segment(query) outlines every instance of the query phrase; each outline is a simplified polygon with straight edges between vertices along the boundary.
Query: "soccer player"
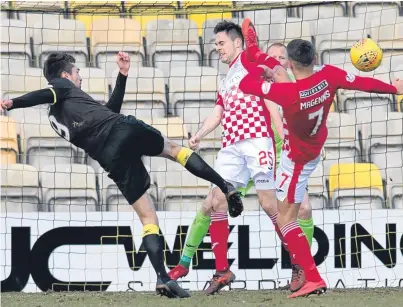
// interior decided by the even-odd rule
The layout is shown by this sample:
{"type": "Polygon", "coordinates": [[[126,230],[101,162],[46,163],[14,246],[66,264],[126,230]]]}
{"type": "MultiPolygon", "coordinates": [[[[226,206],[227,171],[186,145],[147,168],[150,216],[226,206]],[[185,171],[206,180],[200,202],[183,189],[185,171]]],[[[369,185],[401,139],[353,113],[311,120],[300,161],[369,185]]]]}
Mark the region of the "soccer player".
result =
{"type": "MultiPolygon", "coordinates": [[[[189,235],[184,247],[179,265],[169,272],[170,277],[175,280],[187,275],[191,264],[190,262],[207,232],[211,221],[209,218],[198,212],[190,228],[189,235]]],[[[282,120],[279,106],[270,101],[266,101],[266,105],[269,104],[269,108],[271,120],[271,127],[274,134],[276,157],[276,168],[278,168],[284,136],[282,120]]],[[[304,232],[308,240],[309,245],[311,246],[313,237],[314,227],[312,216],[312,208],[309,202],[308,194],[306,191],[298,215],[298,223],[304,232]]],[[[292,264],[292,275],[291,282],[280,290],[289,290],[294,292],[300,289],[303,285],[305,281],[303,271],[298,264],[295,263],[294,259],[290,257],[292,264]]],[[[286,69],[288,69],[288,58],[286,48],[282,43],[274,43],[268,48],[267,52],[269,56],[275,58],[286,69]]],[[[272,218],[274,225],[277,214],[277,199],[272,202],[268,202],[264,204],[263,208],[267,215],[272,218]]],[[[254,184],[254,180],[249,180],[247,186],[238,188],[244,198],[249,190],[254,184]]],[[[290,79],[295,80],[290,71],[290,79]]]]}
{"type": "Polygon", "coordinates": [[[62,137],[76,146],[82,149],[101,165],[108,175],[117,185],[119,189],[138,215],[143,225],[143,243],[157,276],[156,291],[161,295],[172,297],[190,297],[189,293],[181,288],[176,282],[170,279],[166,271],[164,262],[163,247],[160,241],[158,220],[154,206],[146,192],[150,185],[150,177],[141,159],[142,155],[163,157],[179,163],[194,175],[209,181],[218,186],[223,196],[223,201],[227,200],[230,208],[235,212],[241,213],[243,207],[239,194],[231,183],[227,182],[219,175],[198,155],[188,148],[178,146],[157,130],[132,116],[126,116],[119,113],[123,102],[127,78],[130,66],[130,59],[127,53],[119,52],[117,56],[117,63],[120,71],[118,75],[115,88],[108,102],[104,105],[100,104],[80,89],[82,80],[79,74],[79,68],[75,66],[75,59],[70,55],[62,53],[54,53],[50,54],[44,64],[44,75],[51,87],[31,92],[15,99],[1,101],[1,110],[9,110],[29,107],[41,104],[49,104],[49,118],[52,128],[62,137]],[[71,125],[78,121],[81,125],[71,125]]]}
{"type": "MultiPolygon", "coordinates": [[[[244,42],[241,27],[233,22],[223,21],[216,25],[214,32],[216,36],[216,48],[222,62],[229,65],[229,70],[226,77],[221,81],[216,104],[211,114],[204,122],[201,128],[189,141],[189,146],[193,149],[197,149],[202,138],[218,127],[221,122],[223,130],[222,148],[219,152],[215,164],[217,172],[237,188],[246,186],[251,177],[254,182],[260,203],[264,210],[270,213],[272,220],[277,212],[274,179],[275,163],[276,159],[269,112],[264,107],[263,99],[255,95],[245,95],[238,87],[239,83],[251,68],[255,68],[255,64],[249,62],[243,48],[244,42]]],[[[206,291],[207,294],[213,294],[235,280],[235,275],[230,271],[227,258],[229,229],[226,203],[221,192],[213,187],[202,208],[197,214],[194,222],[190,229],[186,243],[186,247],[178,266],[171,270],[169,274],[171,278],[175,280],[188,274],[191,260],[198,247],[209,229],[211,238],[213,252],[215,256],[216,271],[206,291]]],[[[286,71],[274,58],[269,68],[276,69],[272,77],[278,81],[290,81],[286,71]]]]}
{"type": "MultiPolygon", "coordinates": [[[[296,83],[270,83],[260,77],[267,68],[258,67],[242,79],[239,86],[242,91],[254,95],[261,96],[282,106],[285,137],[284,144],[276,179],[276,187],[279,211],[277,222],[280,228],[289,251],[304,271],[306,281],[302,288],[288,297],[292,298],[312,294],[326,291],[327,286],[318,271],[311,253],[308,242],[297,222],[298,210],[303,199],[308,179],[317,166],[320,160],[320,154],[327,137],[327,130],[326,121],[334,96],[339,88],[376,93],[403,94],[403,81],[397,80],[391,85],[373,78],[357,76],[330,65],[323,65],[314,73],[315,49],[311,42],[299,38],[290,42],[287,46],[290,68],[296,79],[296,83]]],[[[253,52],[249,49],[251,57],[255,52],[256,63],[264,66],[268,56],[260,52],[257,47],[253,52]]]]}

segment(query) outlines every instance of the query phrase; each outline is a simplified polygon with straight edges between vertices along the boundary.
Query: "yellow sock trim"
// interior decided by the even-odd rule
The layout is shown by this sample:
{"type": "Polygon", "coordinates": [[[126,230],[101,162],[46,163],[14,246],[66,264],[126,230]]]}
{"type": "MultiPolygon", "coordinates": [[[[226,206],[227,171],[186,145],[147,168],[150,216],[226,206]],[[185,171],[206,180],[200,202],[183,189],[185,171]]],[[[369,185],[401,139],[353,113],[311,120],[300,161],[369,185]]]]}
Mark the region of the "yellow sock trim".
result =
{"type": "Polygon", "coordinates": [[[194,152],[191,149],[184,147],[183,146],[178,154],[176,159],[178,163],[179,163],[183,166],[185,166],[188,160],[192,154],[194,152]]]}
{"type": "Polygon", "coordinates": [[[143,226],[143,230],[142,237],[144,237],[148,235],[155,234],[159,235],[159,226],[154,224],[148,224],[143,226]]]}

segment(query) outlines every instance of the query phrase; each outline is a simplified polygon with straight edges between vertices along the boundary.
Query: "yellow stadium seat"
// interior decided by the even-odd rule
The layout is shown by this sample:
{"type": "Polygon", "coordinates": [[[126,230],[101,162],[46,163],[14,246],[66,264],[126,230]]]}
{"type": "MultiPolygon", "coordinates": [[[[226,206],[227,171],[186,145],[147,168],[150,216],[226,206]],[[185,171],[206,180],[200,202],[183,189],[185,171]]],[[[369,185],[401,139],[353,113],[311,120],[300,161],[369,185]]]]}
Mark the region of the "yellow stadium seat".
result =
{"type": "Polygon", "coordinates": [[[2,164],[16,163],[17,159],[17,156],[19,152],[18,148],[17,133],[17,126],[16,121],[7,116],[0,116],[1,122],[1,137],[0,141],[1,151],[1,160],[2,164]]]}
{"type": "Polygon", "coordinates": [[[199,36],[202,36],[203,30],[203,25],[207,19],[211,19],[230,20],[232,17],[232,12],[227,10],[232,7],[232,1],[208,1],[210,2],[202,1],[183,1],[183,8],[189,11],[188,15],[188,19],[194,21],[198,27],[199,36]]]}
{"type": "Polygon", "coordinates": [[[396,97],[397,105],[397,109],[399,112],[403,112],[403,95],[399,95],[396,97]]]}
{"type": "Polygon", "coordinates": [[[143,119],[144,122],[152,126],[158,130],[169,138],[174,139],[188,139],[188,132],[186,126],[183,122],[181,118],[179,117],[159,118],[155,117],[151,119],[143,119]]]}
{"type": "Polygon", "coordinates": [[[385,203],[383,183],[379,168],[375,164],[367,163],[348,163],[346,164],[336,164],[331,167],[329,177],[329,193],[334,208],[347,209],[380,209],[384,207],[384,201],[385,203]]]}

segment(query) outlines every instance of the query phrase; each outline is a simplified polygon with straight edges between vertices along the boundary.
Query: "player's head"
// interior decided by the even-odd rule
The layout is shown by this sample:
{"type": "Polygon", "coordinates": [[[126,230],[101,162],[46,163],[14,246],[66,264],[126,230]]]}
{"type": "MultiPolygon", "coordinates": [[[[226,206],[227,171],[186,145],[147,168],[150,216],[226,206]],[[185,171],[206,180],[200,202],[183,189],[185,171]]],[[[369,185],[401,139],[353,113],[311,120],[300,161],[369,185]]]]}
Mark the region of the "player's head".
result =
{"type": "Polygon", "coordinates": [[[217,24],[214,29],[214,33],[216,36],[215,43],[217,52],[219,53],[221,62],[228,64],[230,64],[242,50],[244,42],[244,40],[240,26],[232,22],[226,21],[222,21],[217,24]]]}
{"type": "Polygon", "coordinates": [[[287,46],[287,50],[289,61],[289,66],[292,71],[312,71],[315,63],[316,57],[315,52],[316,54],[315,48],[312,43],[306,40],[299,39],[295,39],[290,42],[287,46]]]}
{"type": "Polygon", "coordinates": [[[281,43],[272,43],[268,48],[266,53],[271,57],[273,57],[280,62],[281,65],[286,69],[288,68],[289,64],[288,58],[287,49],[285,45],[281,43]]]}
{"type": "Polygon", "coordinates": [[[43,72],[45,77],[49,82],[55,78],[65,78],[71,81],[76,87],[81,88],[82,79],[79,74],[79,69],[75,65],[75,58],[72,56],[65,53],[51,53],[48,57],[44,64],[43,72]]]}

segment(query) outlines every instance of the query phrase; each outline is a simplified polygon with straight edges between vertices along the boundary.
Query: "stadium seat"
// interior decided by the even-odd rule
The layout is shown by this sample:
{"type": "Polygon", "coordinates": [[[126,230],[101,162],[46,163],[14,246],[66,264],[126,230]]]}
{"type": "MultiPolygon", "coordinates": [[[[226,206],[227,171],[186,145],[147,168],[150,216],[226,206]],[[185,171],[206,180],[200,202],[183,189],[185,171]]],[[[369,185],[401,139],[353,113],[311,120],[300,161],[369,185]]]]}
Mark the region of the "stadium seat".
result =
{"type": "MultiPolygon", "coordinates": [[[[163,71],[158,69],[149,67],[135,67],[130,69],[127,80],[125,95],[121,113],[126,114],[130,114],[140,118],[166,117],[167,113],[167,103],[163,71]]],[[[116,79],[119,70],[115,70],[109,82],[112,86],[112,91],[115,85],[116,79]]]]}
{"type": "Polygon", "coordinates": [[[89,62],[89,57],[87,49],[87,45],[85,29],[85,25],[81,22],[76,20],[60,18],[57,16],[52,19],[50,18],[34,25],[33,34],[33,38],[35,46],[35,53],[38,58],[38,63],[39,67],[43,67],[43,64],[47,57],[51,52],[64,52],[70,54],[76,58],[76,65],[80,68],[88,66],[89,62]]]}
{"type": "Polygon", "coordinates": [[[319,56],[318,60],[320,64],[331,64],[339,67],[343,69],[345,64],[351,64],[349,53],[350,47],[358,40],[369,35],[369,25],[366,25],[364,18],[336,17],[335,18],[321,19],[317,20],[314,29],[315,33],[314,34],[317,52],[319,56]]]}
{"type": "Polygon", "coordinates": [[[155,178],[158,185],[160,195],[160,199],[162,203],[162,210],[167,211],[197,211],[202,205],[210,189],[210,183],[193,175],[186,170],[178,163],[167,160],[167,168],[166,172],[155,172],[152,177],[155,178]]]}
{"type": "Polygon", "coordinates": [[[80,164],[58,164],[54,165],[48,165],[40,169],[39,172],[43,196],[43,201],[49,212],[92,212],[97,211],[98,201],[98,196],[96,190],[96,177],[93,169],[86,165],[80,164]]]}
{"type": "Polygon", "coordinates": [[[9,1],[12,3],[12,7],[16,10],[16,17],[20,20],[25,22],[29,28],[33,28],[35,23],[42,22],[49,18],[54,18],[54,16],[63,16],[65,3],[64,1],[39,1],[35,3],[31,3],[27,1],[9,1]]]}
{"type": "Polygon", "coordinates": [[[377,23],[378,25],[385,22],[390,24],[394,24],[399,13],[400,8],[401,4],[397,1],[393,1],[383,2],[380,1],[376,2],[355,2],[350,2],[351,11],[351,15],[355,18],[365,18],[366,23],[377,23]]]}
{"type": "Polygon", "coordinates": [[[26,23],[20,20],[6,19],[1,22],[1,67],[8,66],[8,71],[12,71],[15,69],[20,71],[31,66],[32,57],[33,57],[31,50],[30,41],[30,35],[29,30],[26,23]]]}
{"type": "Polygon", "coordinates": [[[217,93],[219,81],[218,76],[218,71],[211,67],[180,67],[176,68],[172,68],[170,72],[169,83],[169,99],[171,109],[175,115],[181,117],[188,128],[192,135],[197,132],[200,126],[211,112],[215,104],[217,97],[217,93]]]}
{"type": "Polygon", "coordinates": [[[23,132],[21,137],[21,141],[25,156],[23,159],[24,163],[32,165],[39,169],[46,165],[53,164],[82,163],[84,152],[55,133],[49,122],[47,125],[43,124],[40,125],[36,124],[25,124],[23,127],[23,132]]]}
{"type": "Polygon", "coordinates": [[[180,145],[183,145],[183,141],[188,138],[188,132],[185,124],[182,118],[178,117],[174,117],[162,118],[155,117],[151,119],[146,118],[142,118],[142,121],[158,130],[163,134],[169,138],[170,140],[174,141],[180,145]]]}
{"type": "Polygon", "coordinates": [[[297,16],[305,20],[313,20],[315,21],[319,19],[325,19],[337,17],[341,17],[346,16],[347,10],[345,3],[337,2],[332,3],[325,3],[305,5],[297,7],[297,16]]]}
{"type": "Polygon", "coordinates": [[[48,83],[46,79],[44,78],[42,69],[29,67],[30,68],[19,68],[17,67],[3,73],[1,77],[2,81],[2,89],[3,99],[12,99],[19,96],[23,95],[29,92],[39,90],[46,87],[48,83]]]}
{"type": "Polygon", "coordinates": [[[0,116],[1,122],[1,131],[0,129],[1,137],[1,164],[10,164],[17,163],[19,153],[17,135],[17,125],[15,121],[11,118],[7,116],[0,116]]]}
{"type": "Polygon", "coordinates": [[[203,32],[203,25],[207,20],[211,19],[218,20],[228,20],[232,18],[232,13],[230,10],[232,6],[232,1],[211,1],[207,2],[203,1],[183,1],[182,6],[188,13],[187,18],[196,24],[198,28],[198,33],[200,37],[203,32]]]}
{"type": "MultiPolygon", "coordinates": [[[[100,191],[101,199],[101,211],[126,212],[133,212],[133,208],[129,205],[127,201],[122,194],[113,180],[109,178],[107,172],[101,172],[98,176],[99,187],[100,191]]],[[[158,197],[156,184],[152,182],[150,188],[147,192],[157,209],[158,207],[158,197]]]]}
{"type": "Polygon", "coordinates": [[[353,115],[344,113],[332,112],[328,115],[327,123],[328,131],[328,136],[324,146],[326,157],[323,162],[324,170],[323,170],[326,177],[329,173],[331,166],[335,164],[348,163],[355,163],[361,161],[361,153],[358,138],[359,132],[359,128],[353,115]]]}
{"type": "Polygon", "coordinates": [[[394,169],[392,168],[403,169],[403,113],[395,112],[384,113],[384,117],[381,121],[379,117],[369,124],[362,125],[362,139],[361,141],[368,161],[375,164],[379,167],[381,173],[385,178],[387,169],[394,169]]]}
{"type": "Polygon", "coordinates": [[[142,36],[145,37],[146,33],[146,26],[150,21],[155,20],[163,20],[168,19],[172,20],[176,18],[175,12],[178,8],[178,1],[169,1],[165,2],[159,1],[125,1],[126,10],[131,18],[135,20],[141,24],[142,36]]]}
{"type": "Polygon", "coordinates": [[[71,12],[75,19],[85,24],[86,32],[86,37],[91,37],[91,33],[92,29],[94,23],[101,19],[109,18],[112,19],[116,19],[120,18],[122,11],[122,3],[119,1],[97,2],[98,1],[68,1],[68,8],[70,12],[71,12]]]}
{"type": "Polygon", "coordinates": [[[288,17],[286,21],[282,23],[271,23],[269,26],[265,25],[256,25],[257,30],[259,37],[259,45],[262,50],[266,51],[269,46],[273,43],[279,43],[288,44],[291,40],[296,39],[302,39],[312,41],[312,38],[315,32],[316,23],[309,21],[304,21],[300,18],[288,17]]]}
{"type": "Polygon", "coordinates": [[[89,95],[95,100],[101,102],[107,102],[109,98],[108,89],[108,80],[105,73],[104,69],[94,68],[89,68],[83,67],[85,68],[80,68],[80,75],[82,78],[82,82],[81,89],[89,95]]]}
{"type": "Polygon", "coordinates": [[[142,43],[141,26],[137,21],[126,18],[105,18],[94,21],[92,25],[91,38],[91,46],[96,66],[105,70],[108,77],[110,77],[117,66],[116,61],[116,56],[117,52],[122,51],[129,53],[131,60],[131,67],[140,66],[144,66],[145,56],[144,47],[142,43]]]}
{"type": "Polygon", "coordinates": [[[326,189],[326,177],[324,172],[323,161],[316,167],[316,168],[309,178],[308,181],[308,196],[313,210],[320,210],[328,208],[328,192],[326,189]]]}
{"type": "Polygon", "coordinates": [[[152,20],[147,25],[146,36],[148,53],[150,57],[152,65],[162,70],[166,78],[164,82],[168,83],[169,73],[172,67],[187,66],[200,66],[202,58],[202,54],[199,39],[197,25],[191,21],[183,19],[175,19],[173,20],[152,20]]]}
{"type": "Polygon", "coordinates": [[[382,177],[378,167],[376,165],[369,163],[351,163],[349,164],[336,164],[331,167],[329,177],[329,190],[333,208],[338,209],[368,210],[369,209],[380,209],[385,208],[385,201],[383,188],[382,177]]]}
{"type": "Polygon", "coordinates": [[[250,2],[242,1],[235,1],[235,5],[240,8],[243,18],[248,17],[257,25],[267,25],[273,23],[285,23],[287,19],[288,15],[286,7],[280,8],[271,8],[267,6],[267,1],[248,1],[250,2]]]}
{"type": "Polygon", "coordinates": [[[42,206],[41,193],[39,182],[38,170],[32,166],[23,164],[10,164],[8,165],[1,165],[1,212],[29,212],[46,211],[46,209],[42,206]]]}
{"type": "Polygon", "coordinates": [[[386,180],[388,196],[390,203],[390,208],[397,209],[403,209],[403,167],[392,167],[386,169],[386,180]]]}

